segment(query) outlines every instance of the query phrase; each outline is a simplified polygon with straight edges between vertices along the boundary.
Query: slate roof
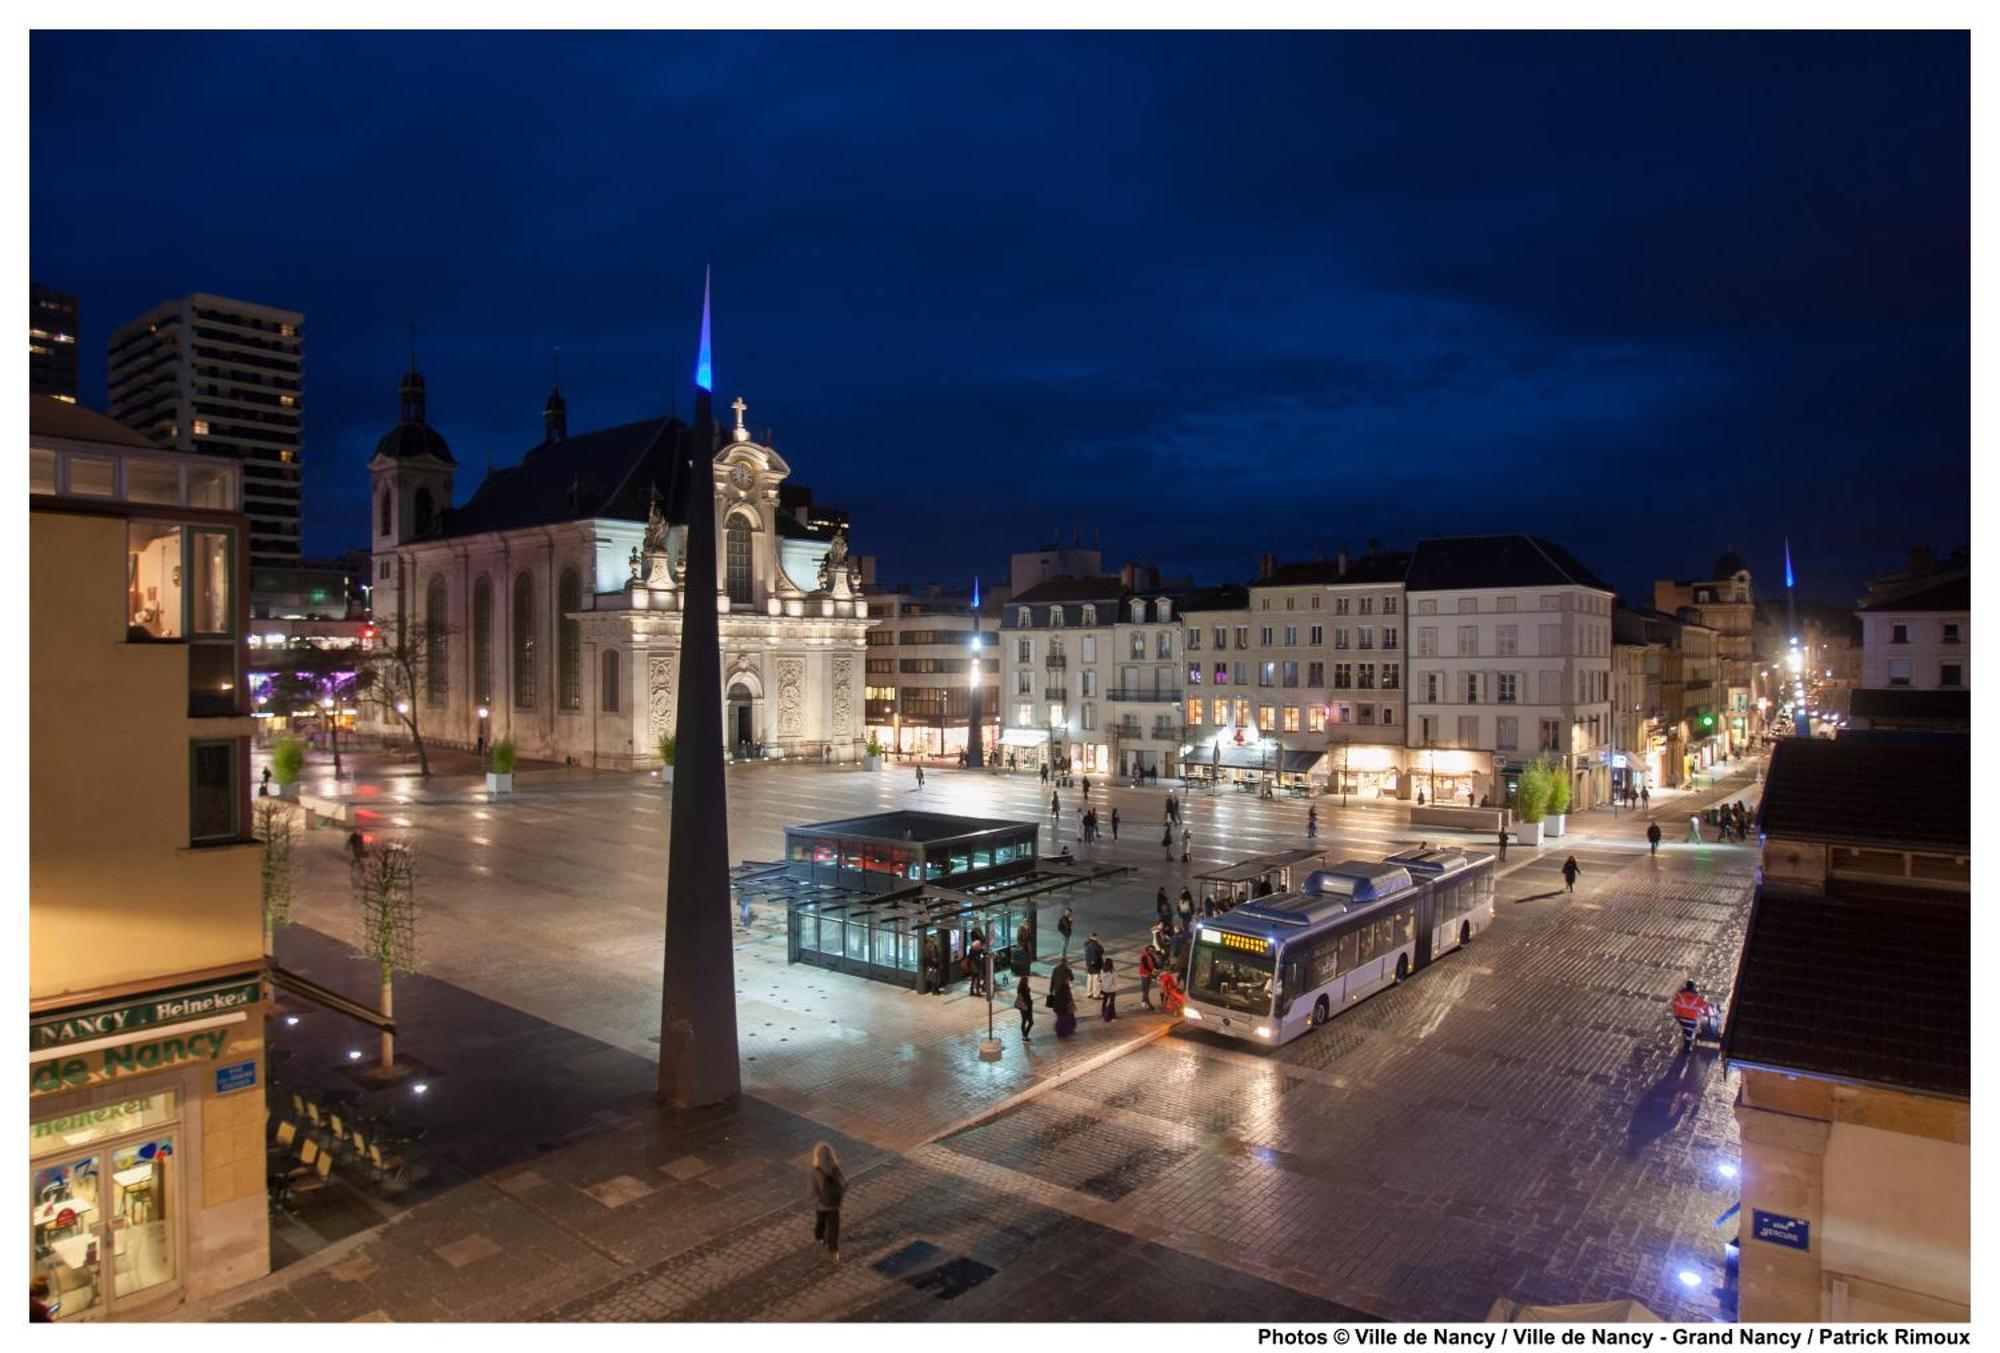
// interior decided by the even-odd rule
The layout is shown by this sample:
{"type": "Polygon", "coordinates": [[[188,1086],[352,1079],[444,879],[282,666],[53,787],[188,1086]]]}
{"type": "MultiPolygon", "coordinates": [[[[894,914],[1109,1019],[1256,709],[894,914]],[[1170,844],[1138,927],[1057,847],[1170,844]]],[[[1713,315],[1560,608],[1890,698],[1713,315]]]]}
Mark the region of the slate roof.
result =
{"type": "Polygon", "coordinates": [[[1760,830],[1769,837],[1964,853],[1970,849],[1970,740],[1964,737],[1915,740],[1840,737],[1836,739],[1792,738],[1779,740],[1768,769],[1758,819],[1760,830]]]}
{"type": "Polygon", "coordinates": [[[1487,588],[1578,585],[1607,592],[1614,591],[1566,551],[1548,540],[1524,534],[1425,539],[1418,542],[1405,582],[1410,592],[1460,590],[1487,588]]]}
{"type": "Polygon", "coordinates": [[[656,417],[542,444],[529,452],[519,465],[491,471],[466,503],[446,515],[442,536],[461,536],[598,517],[645,521],[655,485],[664,501],[671,483],[673,450],[688,428],[674,418],[656,417]]]}
{"type": "Polygon", "coordinates": [[[1060,603],[1064,602],[1117,600],[1123,597],[1126,589],[1118,576],[1052,579],[1042,582],[1009,599],[1008,605],[1060,603]]]}
{"type": "Polygon", "coordinates": [[[1864,611],[1879,613],[1970,611],[1970,573],[1961,573],[1954,577],[1862,607],[1864,611]]]}
{"type": "Polygon", "coordinates": [[[1915,898],[1891,891],[1849,890],[1832,896],[1765,888],[1756,898],[1729,1008],[1723,1047],[1727,1059],[1795,1072],[1896,1087],[1956,1098],[1969,1098],[1970,986],[1969,898],[1915,898]]]}
{"type": "Polygon", "coordinates": [[[1373,584],[1402,582],[1407,572],[1412,557],[1407,551],[1393,551],[1348,558],[1344,573],[1338,560],[1300,561],[1278,565],[1271,575],[1254,580],[1250,587],[1352,584],[1373,584]]]}
{"type": "Polygon", "coordinates": [[[1850,693],[1850,717],[1897,722],[1905,721],[1970,727],[1970,690],[1923,690],[1899,689],[1856,689],[1850,693]]]}
{"type": "Polygon", "coordinates": [[[1248,609],[1248,588],[1232,584],[1226,584],[1189,593],[1181,599],[1178,610],[1183,614],[1195,612],[1238,611],[1248,609]]]}
{"type": "Polygon", "coordinates": [[[47,395],[30,395],[30,435],[155,450],[172,450],[103,414],[47,395]]]}

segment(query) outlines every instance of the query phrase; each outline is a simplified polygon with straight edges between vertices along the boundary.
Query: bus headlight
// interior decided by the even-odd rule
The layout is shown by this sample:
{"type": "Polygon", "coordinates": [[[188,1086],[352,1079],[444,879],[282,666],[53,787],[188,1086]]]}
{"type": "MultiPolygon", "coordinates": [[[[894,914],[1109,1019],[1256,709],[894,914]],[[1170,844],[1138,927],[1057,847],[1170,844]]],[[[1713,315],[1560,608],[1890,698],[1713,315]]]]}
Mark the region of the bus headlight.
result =
{"type": "Polygon", "coordinates": [[[1255,1031],[1256,1035],[1263,1038],[1270,1038],[1272,1035],[1272,1030],[1267,1026],[1258,1026],[1255,1031]]]}
{"type": "Polygon", "coordinates": [[[1199,1011],[1191,1006],[1186,1006],[1184,1009],[1184,1015],[1188,1020],[1199,1021],[1203,1018],[1199,1011]]]}

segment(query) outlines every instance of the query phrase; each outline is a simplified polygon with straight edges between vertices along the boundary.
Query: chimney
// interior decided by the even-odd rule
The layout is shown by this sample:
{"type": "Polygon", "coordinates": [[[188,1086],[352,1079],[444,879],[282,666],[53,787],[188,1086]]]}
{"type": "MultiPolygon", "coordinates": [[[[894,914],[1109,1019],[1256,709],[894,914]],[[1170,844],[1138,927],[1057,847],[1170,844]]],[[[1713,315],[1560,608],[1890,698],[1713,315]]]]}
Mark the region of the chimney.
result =
{"type": "Polygon", "coordinates": [[[1348,566],[1348,557],[1344,549],[1337,555],[1337,569],[1338,575],[1343,577],[1346,575],[1348,566]]]}
{"type": "Polygon", "coordinates": [[[1276,563],[1274,555],[1267,553],[1260,558],[1260,578],[1265,579],[1271,578],[1275,572],[1276,563]]]}

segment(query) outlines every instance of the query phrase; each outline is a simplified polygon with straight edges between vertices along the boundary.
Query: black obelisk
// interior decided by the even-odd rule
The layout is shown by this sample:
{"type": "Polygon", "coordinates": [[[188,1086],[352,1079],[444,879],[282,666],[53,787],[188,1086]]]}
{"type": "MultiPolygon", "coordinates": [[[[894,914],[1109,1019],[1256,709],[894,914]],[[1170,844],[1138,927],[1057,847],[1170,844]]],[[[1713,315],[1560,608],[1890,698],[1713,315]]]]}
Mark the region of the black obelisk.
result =
{"type": "Polygon", "coordinates": [[[705,277],[694,422],[680,440],[676,464],[685,554],[676,719],[676,757],[671,803],[658,1093],[663,1102],[682,1108],[713,1104],[739,1095],[741,1086],[736,1020],[722,719],[713,459],[717,442],[713,416],[709,288],[705,277]]]}
{"type": "Polygon", "coordinates": [[[985,765],[983,738],[982,636],[980,622],[980,594],[979,579],[975,576],[971,605],[972,628],[969,649],[969,667],[967,768],[982,769],[985,765]]]}

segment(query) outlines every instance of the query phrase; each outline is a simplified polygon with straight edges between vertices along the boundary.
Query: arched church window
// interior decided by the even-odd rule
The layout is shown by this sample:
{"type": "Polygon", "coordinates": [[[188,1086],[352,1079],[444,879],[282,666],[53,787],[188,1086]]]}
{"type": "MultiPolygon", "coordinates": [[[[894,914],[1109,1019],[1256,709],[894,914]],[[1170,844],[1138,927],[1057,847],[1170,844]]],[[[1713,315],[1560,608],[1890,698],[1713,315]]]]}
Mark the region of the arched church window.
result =
{"type": "Polygon", "coordinates": [[[601,656],[601,686],[600,711],[604,713],[620,713],[621,693],[621,654],[615,650],[605,650],[601,656]]]}
{"type": "Polygon", "coordinates": [[[385,488],[381,497],[379,515],[379,534],[389,536],[394,534],[393,517],[393,491],[385,488]]]}
{"type": "Polygon", "coordinates": [[[428,701],[434,705],[446,704],[448,692],[448,657],[446,645],[447,624],[447,594],[445,578],[436,575],[429,584],[426,597],[423,650],[425,667],[424,680],[428,701]]]}
{"type": "Polygon", "coordinates": [[[751,528],[741,515],[732,515],[725,526],[725,580],[726,592],[732,606],[748,606],[753,604],[753,581],[751,528]]]}
{"type": "Polygon", "coordinates": [[[517,576],[514,586],[512,614],[512,682],[515,707],[521,709],[533,709],[535,702],[535,624],[533,582],[530,574],[523,572],[517,576]]]}
{"type": "Polygon", "coordinates": [[[563,709],[580,709],[580,623],[573,614],[581,609],[580,586],[577,572],[572,568],[563,571],[559,581],[557,625],[558,629],[559,702],[563,709]]]}
{"type": "Polygon", "coordinates": [[[433,496],[428,486],[419,486],[415,497],[414,528],[417,535],[428,535],[433,529],[435,512],[433,496]]]}
{"type": "Polygon", "coordinates": [[[474,699],[477,704],[489,705],[493,699],[492,668],[492,590],[490,580],[482,575],[475,584],[472,614],[472,652],[474,699]]]}

